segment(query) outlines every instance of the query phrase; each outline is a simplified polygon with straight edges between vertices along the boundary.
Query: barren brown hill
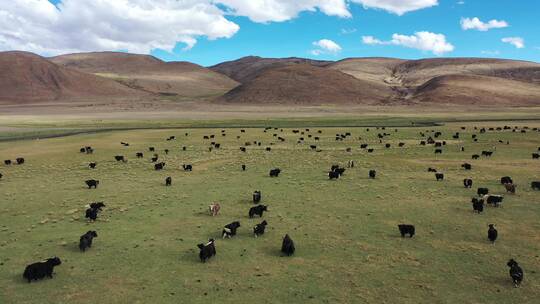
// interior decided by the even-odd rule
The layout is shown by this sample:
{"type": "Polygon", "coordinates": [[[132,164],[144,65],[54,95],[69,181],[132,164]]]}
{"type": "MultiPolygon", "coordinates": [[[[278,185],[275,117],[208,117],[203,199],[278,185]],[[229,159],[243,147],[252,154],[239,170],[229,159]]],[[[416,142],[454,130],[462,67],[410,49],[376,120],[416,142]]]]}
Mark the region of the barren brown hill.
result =
{"type": "Polygon", "coordinates": [[[80,99],[100,97],[134,97],[144,95],[137,91],[124,86],[112,80],[73,70],[57,65],[44,58],[34,54],[25,52],[11,51],[13,52],[0,52],[0,101],[11,102],[42,101],[64,99],[80,99]]]}
{"type": "Polygon", "coordinates": [[[416,89],[411,98],[418,102],[426,103],[475,105],[479,106],[486,105],[491,106],[495,105],[506,106],[521,106],[540,105],[540,85],[534,83],[514,80],[497,77],[473,75],[448,75],[435,77],[416,89]]]}
{"type": "Polygon", "coordinates": [[[67,67],[113,79],[132,88],[164,95],[176,95],[184,97],[204,97],[221,95],[239,84],[226,76],[189,62],[164,62],[152,56],[113,52],[96,52],[94,53],[85,53],[64,55],[51,58],[53,62],[67,67]]]}
{"type": "Polygon", "coordinates": [[[229,102],[242,103],[271,103],[294,104],[374,104],[379,103],[387,98],[388,90],[373,86],[368,82],[362,81],[339,71],[315,66],[308,64],[294,64],[276,68],[266,69],[257,76],[225,94],[222,100],[229,102]]]}
{"type": "Polygon", "coordinates": [[[309,59],[292,57],[290,58],[263,58],[256,56],[247,56],[249,57],[244,57],[237,60],[225,62],[209,67],[214,71],[226,75],[235,80],[241,83],[247,82],[254,78],[267,69],[276,68],[294,64],[307,64],[322,67],[331,64],[331,61],[321,61],[309,59]]]}

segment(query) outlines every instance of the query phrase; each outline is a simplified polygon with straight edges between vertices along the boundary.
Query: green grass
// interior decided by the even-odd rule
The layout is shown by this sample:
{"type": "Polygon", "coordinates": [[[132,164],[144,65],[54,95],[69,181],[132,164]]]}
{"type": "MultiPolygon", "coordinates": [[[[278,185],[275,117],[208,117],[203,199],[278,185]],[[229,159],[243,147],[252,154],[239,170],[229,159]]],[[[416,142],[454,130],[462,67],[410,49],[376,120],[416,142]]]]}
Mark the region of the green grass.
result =
{"type": "MultiPolygon", "coordinates": [[[[470,139],[473,125],[498,126],[506,122],[454,123],[432,127],[387,129],[393,148],[385,149],[375,137],[380,130],[355,127],[360,121],[314,120],[250,122],[256,126],[326,126],[312,129],[313,136],[321,136],[320,153],[309,150],[310,139],[299,145],[291,130],[263,132],[261,128],[251,128],[242,133],[236,128],[227,129],[227,137],[220,137],[221,129],[197,128],[218,126],[216,122],[186,125],[191,129],[158,129],[162,127],[183,127],[164,123],[151,125],[157,129],[114,131],[47,139],[0,142],[0,160],[22,156],[28,160],[24,165],[1,166],[0,197],[0,303],[401,303],[536,303],[540,297],[540,206],[539,193],[528,188],[531,180],[540,180],[540,162],[529,157],[540,145],[540,133],[487,132],[474,144],[470,139]],[[518,186],[517,195],[506,195],[503,208],[487,208],[482,215],[472,214],[470,200],[476,190],[463,189],[462,179],[471,176],[475,187],[486,186],[496,194],[504,191],[497,179],[510,174],[518,186]],[[21,279],[25,264],[58,255],[64,263],[55,269],[55,279],[28,284],[21,279]],[[257,189],[263,192],[263,202],[271,210],[263,216],[269,223],[266,235],[255,240],[251,228],[262,219],[248,219],[252,191],[257,189]],[[418,132],[426,129],[441,130],[448,143],[442,155],[434,156],[432,147],[420,147],[418,132]],[[525,271],[525,283],[518,290],[512,287],[505,263],[511,256],[519,261],[525,271]],[[197,245],[211,237],[216,238],[217,256],[205,264],[199,262],[197,245]],[[102,200],[108,205],[96,223],[87,223],[83,217],[86,203],[102,200]],[[333,163],[345,164],[349,160],[356,160],[356,168],[347,170],[343,179],[329,182],[325,173],[333,163]],[[98,231],[94,247],[85,253],[78,251],[78,238],[88,230],[98,231]],[[281,238],[288,232],[296,243],[297,251],[292,258],[280,257],[281,238]],[[220,240],[221,227],[235,220],[242,223],[238,236],[230,240],[220,240]],[[155,172],[149,160],[148,146],[154,146],[167,165],[163,172],[155,172]],[[401,239],[396,226],[400,223],[416,224],[418,234],[412,239],[401,239]],[[488,223],[496,223],[501,237],[494,246],[486,239],[488,223]],[[497,146],[492,159],[470,160],[470,155],[497,146]],[[222,203],[222,213],[211,218],[205,210],[213,200],[222,203]],[[222,149],[210,151],[203,135],[214,134],[222,149]],[[438,182],[426,169],[431,166],[445,172],[445,182],[438,182]],[[85,189],[84,179],[97,178],[102,182],[96,191],[85,189]],[[246,154],[238,149],[245,141],[262,140],[263,147],[249,146],[246,154]],[[469,126],[458,142],[450,139],[461,125],[469,126]],[[282,176],[275,179],[267,177],[268,170],[275,167],[283,169],[282,176]],[[337,143],[333,135],[350,131],[353,137],[337,143]],[[81,154],[77,150],[87,144],[97,151],[92,155],[81,154]],[[365,141],[376,149],[369,155],[358,147],[365,141]],[[180,170],[182,163],[192,163],[195,171],[187,173],[180,170]],[[126,155],[128,163],[115,163],[113,155],[126,155]],[[368,169],[377,169],[377,180],[367,179],[368,169]],[[469,172],[459,168],[462,162],[470,162],[474,169],[469,172]],[[172,175],[173,187],[164,187],[164,178],[172,175]],[[87,169],[89,161],[98,161],[97,170],[87,169]],[[284,143],[275,141],[274,132],[287,139],[284,143]],[[145,152],[145,159],[134,158],[137,151],[145,152]],[[270,153],[263,150],[270,142],[275,142],[270,153]],[[170,135],[176,135],[177,141],[164,141],[170,135]],[[399,141],[407,142],[405,148],[396,148],[399,141]],[[499,139],[510,141],[510,145],[498,144],[499,139]],[[240,172],[241,164],[247,164],[248,171],[240,172]],[[130,147],[120,146],[121,141],[130,142],[130,147]],[[467,152],[458,151],[463,144],[467,152]]],[[[404,118],[400,121],[363,120],[359,123],[378,125],[401,125],[409,120],[404,118]]],[[[40,127],[88,129],[93,126],[51,123],[40,127]]],[[[506,123],[539,127],[539,121],[506,123]]],[[[227,127],[247,125],[245,121],[228,121],[227,127]]],[[[5,139],[17,139],[13,134],[5,139]]]]}

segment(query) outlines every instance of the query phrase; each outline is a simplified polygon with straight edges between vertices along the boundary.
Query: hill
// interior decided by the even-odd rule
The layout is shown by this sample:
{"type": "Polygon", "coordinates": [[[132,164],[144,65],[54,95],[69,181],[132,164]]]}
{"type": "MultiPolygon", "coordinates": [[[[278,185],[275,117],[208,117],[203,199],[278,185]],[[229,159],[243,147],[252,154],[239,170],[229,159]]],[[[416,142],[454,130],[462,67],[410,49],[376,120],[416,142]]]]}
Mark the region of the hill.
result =
{"type": "Polygon", "coordinates": [[[0,101],[21,103],[19,102],[54,100],[70,98],[71,99],[80,99],[100,97],[133,97],[145,95],[141,92],[129,88],[109,79],[104,78],[70,69],[57,65],[42,57],[31,53],[13,51],[11,52],[0,52],[0,97],[0,101]]]}
{"type": "Polygon", "coordinates": [[[221,95],[239,84],[226,76],[189,62],[164,62],[152,56],[114,52],[96,52],[64,55],[51,58],[51,61],[60,65],[83,72],[90,73],[115,80],[129,87],[156,94],[189,97],[203,97],[221,95]]]}
{"type": "Polygon", "coordinates": [[[237,60],[225,62],[210,67],[210,69],[217,72],[225,75],[241,83],[246,82],[258,76],[259,74],[268,69],[277,68],[294,64],[307,64],[321,67],[326,66],[332,63],[331,61],[321,61],[294,57],[288,58],[263,58],[256,56],[247,56],[249,57],[244,57],[237,60]]]}
{"type": "Polygon", "coordinates": [[[391,93],[389,89],[372,86],[369,82],[363,81],[336,70],[319,67],[308,64],[292,64],[263,70],[254,78],[246,81],[223,96],[222,100],[229,102],[246,103],[326,104],[347,104],[354,103],[371,104],[381,102],[391,93]]]}

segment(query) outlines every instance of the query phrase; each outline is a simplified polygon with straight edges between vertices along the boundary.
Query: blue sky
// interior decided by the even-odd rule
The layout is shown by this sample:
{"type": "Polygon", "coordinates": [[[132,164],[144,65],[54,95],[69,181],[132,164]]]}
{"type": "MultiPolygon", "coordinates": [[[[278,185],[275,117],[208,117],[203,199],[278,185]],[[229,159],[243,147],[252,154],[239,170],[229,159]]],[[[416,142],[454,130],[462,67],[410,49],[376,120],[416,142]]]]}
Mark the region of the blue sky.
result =
{"type": "MultiPolygon", "coordinates": [[[[314,5],[311,11],[299,9],[298,14],[293,13],[277,21],[281,16],[267,17],[271,21],[260,20],[265,13],[258,11],[241,0],[223,0],[214,7],[223,11],[211,16],[216,21],[215,25],[206,26],[199,20],[176,21],[164,22],[159,33],[155,33],[139,20],[124,19],[122,15],[115,15],[112,7],[108,19],[92,20],[104,14],[88,15],[88,24],[80,24],[68,12],[99,10],[86,4],[81,0],[63,0],[65,7],[60,4],[56,9],[63,12],[59,17],[51,13],[50,22],[55,22],[54,32],[65,31],[62,37],[52,37],[58,40],[57,45],[66,45],[57,48],[33,42],[2,45],[2,30],[0,30],[0,48],[18,47],[46,55],[73,51],[108,50],[121,50],[142,53],[150,53],[164,60],[186,60],[206,66],[250,55],[266,57],[303,57],[334,60],[350,57],[394,57],[411,59],[440,56],[447,57],[495,57],[527,60],[540,62],[540,1],[530,0],[464,0],[462,5],[456,0],[425,0],[437,2],[437,5],[418,9],[399,15],[387,9],[367,8],[360,4],[344,0],[331,0],[337,3],[344,2],[351,17],[342,17],[314,5]],[[393,37],[394,33],[404,35],[406,42],[420,30],[444,37],[443,45],[452,49],[439,52],[428,48],[423,50],[393,37]],[[103,29],[120,27],[132,21],[134,31],[124,34],[134,36],[134,41],[114,42],[115,37],[92,37],[109,34],[88,27],[101,25],[109,21],[103,29]],[[476,29],[464,30],[460,23],[461,18],[475,18],[486,23],[490,20],[504,21],[508,26],[481,31],[476,29]],[[339,46],[339,49],[324,49],[313,44],[322,39],[329,40],[339,46]],[[87,40],[96,39],[95,43],[87,43],[82,35],[72,36],[66,23],[81,33],[89,32],[87,40]],[[502,38],[522,38],[525,46],[519,49],[514,44],[502,42],[502,38]],[[366,44],[362,41],[364,36],[371,36],[377,43],[366,44]],[[174,41],[174,35],[179,35],[180,42],[174,41]],[[113,18],[122,19],[117,25],[113,18]],[[224,20],[229,22],[220,30],[224,20]],[[155,48],[162,45],[166,50],[155,48]],[[165,35],[170,30],[171,38],[165,35]],[[58,23],[63,18],[68,21],[58,23]]],[[[395,0],[355,0],[364,3],[396,2],[395,0]]],[[[33,14],[22,15],[33,23],[33,14]]],[[[213,0],[202,0],[199,2],[214,5],[213,0]]],[[[181,16],[186,7],[175,8],[181,16]]],[[[62,0],[50,0],[55,5],[62,0]]],[[[305,2],[316,3],[318,0],[306,0],[305,2]]],[[[282,4],[286,0],[272,0],[282,4]]],[[[11,13],[24,14],[13,9],[11,13]]],[[[198,1],[189,0],[194,6],[198,1]]],[[[146,15],[140,12],[132,16],[146,15]]],[[[136,3],[142,0],[127,0],[136,3]]]]}

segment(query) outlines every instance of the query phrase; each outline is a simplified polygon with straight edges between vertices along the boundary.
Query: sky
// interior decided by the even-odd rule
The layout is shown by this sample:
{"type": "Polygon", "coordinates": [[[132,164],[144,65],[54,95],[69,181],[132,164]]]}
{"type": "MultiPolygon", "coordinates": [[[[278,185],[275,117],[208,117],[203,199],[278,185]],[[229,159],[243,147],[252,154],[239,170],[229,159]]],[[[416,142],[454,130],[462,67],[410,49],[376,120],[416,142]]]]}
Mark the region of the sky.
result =
{"type": "Polygon", "coordinates": [[[303,57],[324,60],[338,60],[351,57],[392,57],[410,59],[433,57],[493,57],[526,60],[540,62],[540,1],[534,0],[113,0],[0,0],[0,51],[19,50],[50,56],[68,53],[95,51],[120,51],[153,55],[167,61],[188,61],[207,66],[251,55],[266,57],[303,57]]]}

